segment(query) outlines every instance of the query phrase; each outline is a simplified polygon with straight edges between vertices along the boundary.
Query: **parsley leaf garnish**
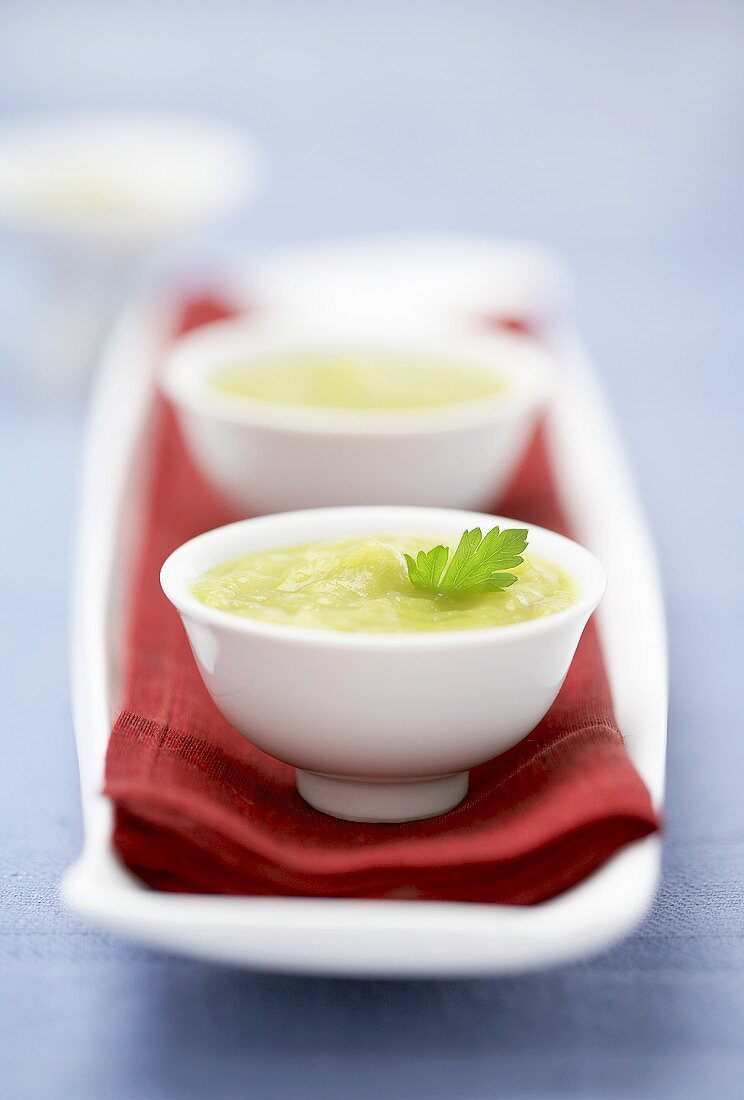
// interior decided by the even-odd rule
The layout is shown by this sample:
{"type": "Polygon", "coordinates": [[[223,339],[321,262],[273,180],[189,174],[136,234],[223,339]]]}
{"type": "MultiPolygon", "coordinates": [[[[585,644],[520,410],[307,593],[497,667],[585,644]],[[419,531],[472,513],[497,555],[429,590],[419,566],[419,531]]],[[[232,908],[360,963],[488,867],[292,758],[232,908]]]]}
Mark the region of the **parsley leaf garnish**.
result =
{"type": "Polygon", "coordinates": [[[457,595],[476,590],[499,591],[515,583],[518,577],[506,571],[524,562],[522,555],[527,545],[528,530],[518,528],[501,530],[496,526],[484,536],[479,528],[464,532],[451,559],[449,547],[438,545],[427,551],[419,551],[415,559],[408,554],[404,554],[410,580],[416,587],[448,595],[457,595]]]}

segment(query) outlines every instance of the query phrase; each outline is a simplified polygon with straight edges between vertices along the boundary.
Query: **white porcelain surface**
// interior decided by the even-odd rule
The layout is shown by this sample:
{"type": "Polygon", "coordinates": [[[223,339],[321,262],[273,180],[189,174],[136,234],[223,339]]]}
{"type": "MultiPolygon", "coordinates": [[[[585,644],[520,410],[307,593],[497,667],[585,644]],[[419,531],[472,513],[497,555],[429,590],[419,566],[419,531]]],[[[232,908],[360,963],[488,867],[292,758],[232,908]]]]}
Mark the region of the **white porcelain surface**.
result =
{"type": "Polygon", "coordinates": [[[379,783],[376,800],[368,788],[356,810],[345,787],[334,801],[332,784],[326,784],[325,811],[359,820],[404,820],[451,809],[452,796],[447,785],[440,785],[440,797],[420,801],[421,788],[410,790],[410,805],[398,784],[459,774],[505,751],[532,730],[551,705],[566,674],[584,625],[604,592],[605,574],[593,555],[569,539],[530,525],[529,550],[566,568],[578,587],[576,603],[559,613],[522,623],[467,631],[387,634],[350,633],[279,625],[230,614],[204,605],[191,592],[192,583],[211,567],[249,553],[298,543],[399,531],[430,532],[432,543],[448,537],[454,545],[464,529],[520,526],[520,521],[478,513],[416,508],[370,507],[332,509],[282,514],[247,520],[208,532],[183,545],[169,557],[161,572],[163,590],[180,612],[201,674],[217,706],[237,729],[266,752],[308,773],[379,783]]]}
{"type": "MultiPolygon", "coordinates": [[[[112,806],[102,793],[106,745],[121,696],[123,630],[130,593],[132,559],[144,505],[143,457],[150,449],[151,372],[132,372],[132,364],[153,364],[172,326],[172,315],[162,298],[133,303],[116,327],[103,362],[88,432],[76,569],[72,662],[73,705],[85,840],[79,857],[66,873],[61,887],[65,902],[84,920],[150,946],[235,966],[303,974],[421,978],[515,974],[591,956],[629,933],[648,911],[658,883],[661,846],[657,835],[632,843],[579,885],[536,907],[322,898],[189,896],[151,891],[123,868],[112,847],[112,806]]],[[[668,690],[664,617],[652,544],[608,409],[596,381],[595,370],[570,330],[551,333],[561,369],[561,392],[549,415],[549,445],[559,488],[578,537],[600,557],[608,573],[608,590],[596,614],[617,716],[630,756],[660,809],[663,801],[668,690]]],[[[298,289],[302,282],[293,251],[269,255],[252,266],[260,278],[264,263],[298,289]]],[[[235,279],[234,292],[250,303],[255,285],[253,278],[235,279]]],[[[534,308],[540,288],[525,283],[519,308],[534,308]]],[[[346,278],[355,274],[349,247],[340,245],[346,278]]],[[[367,271],[367,247],[358,246],[357,273],[367,271]]],[[[320,250],[330,264],[336,246],[320,250]]],[[[381,297],[386,285],[383,272],[375,292],[381,297]]],[[[495,263],[504,255],[492,244],[495,263]]],[[[434,241],[426,251],[435,263],[434,241]]],[[[454,279],[453,295],[462,290],[454,279]]]]}
{"type": "Polygon", "coordinates": [[[415,780],[363,780],[329,775],[296,769],[297,790],[310,805],[322,812],[345,820],[384,823],[420,820],[440,815],[457,806],[467,794],[469,778],[468,772],[415,780]]]}
{"type": "Polygon", "coordinates": [[[358,326],[355,339],[348,329],[341,334],[276,318],[267,324],[242,320],[219,322],[178,341],[166,365],[163,386],[176,407],[191,453],[204,473],[239,513],[250,514],[337,505],[396,504],[477,508],[496,500],[516,466],[554,383],[552,358],[527,338],[430,330],[406,331],[402,325],[394,335],[369,336],[369,328],[358,326]],[[430,410],[386,412],[306,409],[241,399],[214,390],[207,381],[220,366],[287,352],[356,349],[372,352],[407,352],[452,360],[494,372],[507,381],[507,391],[494,397],[430,410]]]}

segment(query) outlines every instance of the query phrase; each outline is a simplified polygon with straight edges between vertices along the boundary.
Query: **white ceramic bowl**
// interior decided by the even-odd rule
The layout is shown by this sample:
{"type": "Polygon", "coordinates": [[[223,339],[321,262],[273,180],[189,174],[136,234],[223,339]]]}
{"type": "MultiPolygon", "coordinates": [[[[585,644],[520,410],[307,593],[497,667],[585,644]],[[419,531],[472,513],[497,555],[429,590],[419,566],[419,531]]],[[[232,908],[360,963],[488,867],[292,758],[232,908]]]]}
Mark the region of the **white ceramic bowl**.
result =
{"type": "Polygon", "coordinates": [[[567,672],[585,624],[605,591],[605,571],[590,552],[568,539],[538,527],[529,527],[529,548],[567,569],[577,585],[578,597],[572,607],[547,617],[513,625],[443,633],[364,634],[278,625],[233,615],[204,605],[191,593],[192,582],[212,566],[247,553],[314,540],[399,531],[431,532],[434,541],[449,533],[454,542],[465,528],[524,525],[501,517],[450,510],[391,507],[360,507],[303,511],[243,521],[205,533],[180,547],[167,560],[160,575],[163,589],[182,617],[201,675],[217,706],[236,729],[264,751],[296,767],[298,788],[305,800],[323,812],[351,820],[400,821],[434,816],[455,806],[466,795],[469,769],[503,752],[528,734],[551,706],[567,672]]]}
{"type": "Polygon", "coordinates": [[[254,296],[261,306],[275,307],[316,320],[323,316],[360,321],[385,317],[386,323],[424,309],[433,317],[447,317],[470,326],[480,317],[521,318],[538,326],[566,310],[571,292],[565,273],[554,258],[537,245],[486,237],[399,235],[393,234],[296,248],[265,257],[259,266],[251,265],[246,274],[254,296]]]}
{"type": "Polygon", "coordinates": [[[127,297],[173,262],[172,252],[256,193],[263,175],[263,158],[250,135],[219,122],[184,116],[96,112],[88,114],[19,119],[0,125],[0,222],[19,252],[19,260],[33,262],[34,314],[16,337],[19,380],[38,389],[61,390],[80,384],[92,371],[103,336],[127,297]]]}
{"type": "Polygon", "coordinates": [[[385,337],[297,328],[277,321],[264,325],[238,320],[213,324],[179,341],[166,364],[163,386],[176,408],[190,450],[199,467],[233,507],[246,514],[338,505],[395,504],[478,508],[496,501],[522,455],[539,413],[549,397],[553,380],[553,362],[547,353],[526,338],[500,335],[401,330],[385,337]],[[395,411],[309,409],[237,398],[214,389],[207,383],[216,370],[236,362],[248,364],[276,354],[328,351],[412,352],[496,372],[509,383],[505,394],[429,410],[395,411]]]}
{"type": "Polygon", "coordinates": [[[206,118],[172,115],[95,112],[84,114],[13,119],[0,126],[0,221],[47,238],[95,242],[100,246],[117,242],[139,243],[172,234],[216,218],[254,194],[264,173],[263,158],[252,138],[237,129],[206,118]]]}

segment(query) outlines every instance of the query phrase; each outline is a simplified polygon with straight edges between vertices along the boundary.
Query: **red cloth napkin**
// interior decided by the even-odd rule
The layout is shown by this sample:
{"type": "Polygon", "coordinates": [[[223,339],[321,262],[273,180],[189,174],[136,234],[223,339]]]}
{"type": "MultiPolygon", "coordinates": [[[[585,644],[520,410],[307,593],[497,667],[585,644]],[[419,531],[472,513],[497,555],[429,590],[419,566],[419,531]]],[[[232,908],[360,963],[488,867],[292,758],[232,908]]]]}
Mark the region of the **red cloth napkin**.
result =
{"type": "MultiPolygon", "coordinates": [[[[525,904],[540,902],[577,883],[621,847],[659,827],[648,792],[627,755],[615,719],[597,635],[592,624],[586,629],[565,684],[550,712],[528,738],[501,757],[473,770],[468,798],[452,812],[428,821],[396,825],[349,824],[323,815],[307,806],[295,791],[292,770],[258,750],[231,728],[215,708],[198,674],[179,617],[159,589],[159,567],[171,551],[190,537],[232,519],[189,461],[170,408],[160,401],[155,412],[156,449],[127,637],[124,704],[110,737],[104,790],[115,805],[114,844],[123,862],[146,883],[163,890],[226,894],[293,895],[442,899],[525,904]]],[[[500,512],[563,532],[569,530],[553,485],[544,438],[539,432],[500,512]]],[[[218,305],[205,301],[188,307],[183,329],[224,314],[218,305]]]]}

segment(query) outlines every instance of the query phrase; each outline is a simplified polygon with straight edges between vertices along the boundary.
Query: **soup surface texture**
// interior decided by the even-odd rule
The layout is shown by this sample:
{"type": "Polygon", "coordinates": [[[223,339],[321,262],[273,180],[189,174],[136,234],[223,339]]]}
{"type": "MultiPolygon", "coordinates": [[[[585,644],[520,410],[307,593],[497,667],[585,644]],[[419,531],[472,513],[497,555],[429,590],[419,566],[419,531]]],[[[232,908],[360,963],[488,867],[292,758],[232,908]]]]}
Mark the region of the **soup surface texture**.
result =
{"type": "Polygon", "coordinates": [[[193,583],[192,591],[201,603],[233,614],[277,624],[351,632],[388,633],[465,630],[513,624],[551,615],[570,606],[578,597],[570,574],[550,561],[526,552],[524,562],[512,570],[518,581],[502,591],[472,591],[455,596],[419,589],[409,579],[404,552],[412,555],[439,542],[452,545],[453,539],[429,534],[384,534],[336,541],[320,541],[257,552],[212,568],[193,583]]]}
{"type": "Polygon", "coordinates": [[[309,408],[359,411],[422,410],[498,396],[508,387],[506,381],[491,371],[468,365],[410,354],[385,352],[378,355],[358,352],[339,353],[335,352],[278,355],[246,363],[237,363],[223,368],[211,377],[211,385],[220,392],[244,399],[309,408]]]}

